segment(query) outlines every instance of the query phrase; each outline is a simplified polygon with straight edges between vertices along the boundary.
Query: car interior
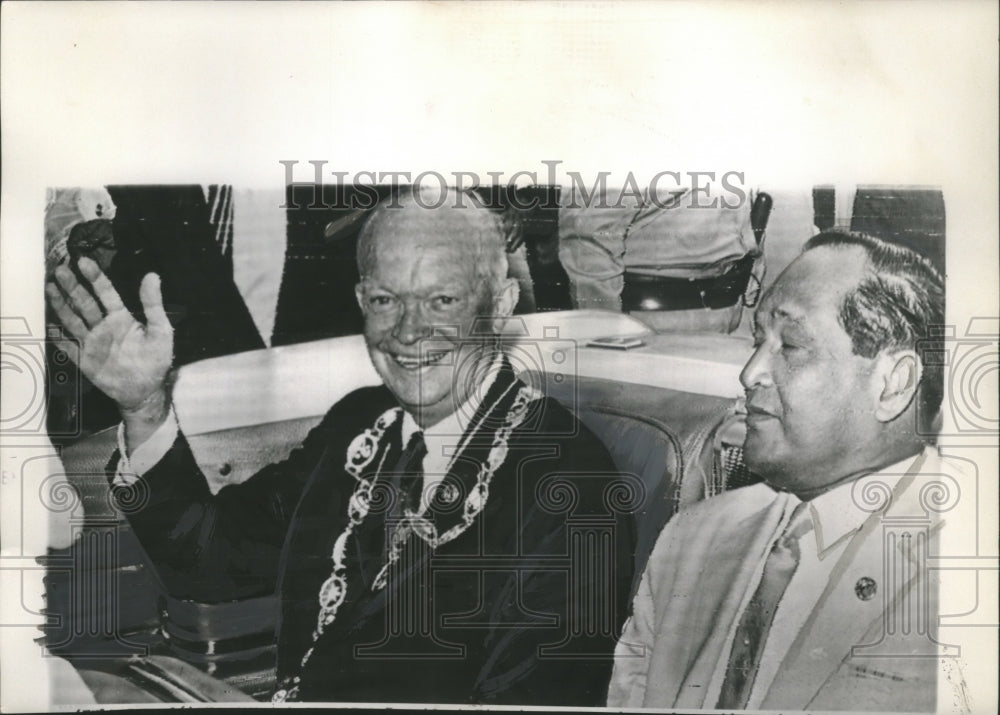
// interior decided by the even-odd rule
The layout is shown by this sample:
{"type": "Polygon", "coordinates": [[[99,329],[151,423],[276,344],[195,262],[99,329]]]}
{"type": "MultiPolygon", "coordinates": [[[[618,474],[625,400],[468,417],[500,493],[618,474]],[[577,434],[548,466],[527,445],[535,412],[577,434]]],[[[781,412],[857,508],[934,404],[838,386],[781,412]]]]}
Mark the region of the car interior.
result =
{"type": "MultiPolygon", "coordinates": [[[[179,660],[251,696],[265,699],[274,684],[274,633],[277,604],[275,595],[211,604],[179,600],[166,593],[129,526],[125,514],[114,508],[104,471],[116,444],[116,428],[109,428],[64,449],[62,456],[68,479],[79,491],[85,514],[80,538],[62,554],[49,554],[47,584],[49,617],[62,616],[46,632],[50,651],[71,658],[92,688],[110,672],[133,681],[143,651],[179,660]],[[116,552],[99,564],[95,558],[111,541],[116,552]],[[93,600],[105,594],[117,594],[98,610],[93,600]],[[59,603],[74,610],[60,612],[59,603]]],[[[748,480],[738,456],[742,438],[730,428],[738,419],[736,398],[719,394],[700,394],[682,389],[703,386],[686,384],[685,356],[630,353],[584,344],[592,337],[632,335],[653,342],[657,336],[628,316],[592,312],[590,316],[566,315],[563,334],[575,337],[536,341],[523,335],[511,339],[509,348],[528,368],[521,375],[570,408],[604,442],[621,473],[638,477],[644,490],[637,512],[636,574],[640,573],[662,526],[681,507],[748,480]],[[657,373],[674,376],[660,387],[615,380],[615,373],[645,374],[634,362],[656,365],[657,373]],[[552,356],[573,350],[576,370],[557,369],[552,356]]],[[[374,373],[358,375],[355,385],[331,384],[327,392],[295,407],[275,398],[273,405],[257,404],[252,425],[238,404],[212,399],[215,410],[205,410],[203,386],[236,374],[247,384],[260,374],[293,373],[308,384],[329,386],[332,363],[364,361],[364,347],[358,336],[319,341],[291,350],[256,351],[192,364],[181,369],[174,397],[179,419],[203,470],[215,489],[249,476],[265,464],[285,456],[320,419],[338,391],[378,382],[374,373]]],[[[697,381],[717,383],[715,392],[732,394],[735,377],[750,346],[746,340],[727,336],[707,336],[715,361],[706,363],[697,381]]],[[[519,329],[531,335],[560,324],[558,312],[538,321],[519,320],[519,329]]],[[[700,336],[687,336],[687,347],[693,355],[700,336]]]]}
{"type": "MultiPolygon", "coordinates": [[[[642,483],[634,567],[638,578],[662,527],[677,511],[697,501],[757,480],[743,464],[740,371],[753,348],[745,332],[657,331],[643,316],[643,302],[624,294],[623,312],[577,308],[552,299],[567,274],[552,268],[552,246],[530,236],[543,233],[548,216],[522,216],[520,242],[528,235],[530,275],[540,279],[534,290],[534,311],[513,316],[502,333],[506,348],[520,376],[569,408],[605,444],[619,470],[642,483]]],[[[60,447],[65,476],[80,498],[72,517],[73,544],[45,556],[47,623],[41,640],[52,654],[70,660],[99,702],[186,702],[266,700],[273,688],[277,597],[273,594],[218,603],[201,603],[173,598],[163,587],[124,515],[110,496],[106,471],[117,442],[114,424],[60,447]]],[[[277,340],[269,347],[195,360],[179,367],[173,397],[179,422],[213,491],[245,479],[262,466],[286,456],[335,401],[357,387],[379,384],[355,325],[350,333],[288,342],[277,340]]],[[[705,278],[692,290],[712,292],[701,310],[732,309],[746,315],[760,293],[761,274],[753,266],[762,261],[772,196],[759,192],[751,211],[754,237],[750,251],[705,278]]],[[[313,231],[328,239],[339,231],[357,231],[357,222],[342,212],[325,221],[309,215],[313,231]]],[[[813,195],[816,210],[828,205],[823,193],[813,195]]],[[[657,303],[646,306],[660,314],[673,307],[657,303]]],[[[294,326],[288,321],[278,327],[288,336],[294,326]]],[[[686,302],[676,310],[691,310],[686,302]]]]}

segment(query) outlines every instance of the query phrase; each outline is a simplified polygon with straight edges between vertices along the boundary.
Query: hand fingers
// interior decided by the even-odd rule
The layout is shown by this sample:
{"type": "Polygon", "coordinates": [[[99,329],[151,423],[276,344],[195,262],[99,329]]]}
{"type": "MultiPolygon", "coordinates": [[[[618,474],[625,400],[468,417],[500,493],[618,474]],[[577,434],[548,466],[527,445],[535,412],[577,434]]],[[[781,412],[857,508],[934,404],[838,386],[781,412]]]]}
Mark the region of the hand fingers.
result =
{"type": "Polygon", "coordinates": [[[163,333],[172,333],[172,328],[163,306],[160,277],[154,273],[149,273],[143,279],[140,286],[139,295],[146,318],[148,331],[163,333]]]}
{"type": "Polygon", "coordinates": [[[117,291],[107,277],[101,270],[97,263],[86,257],[82,257],[78,263],[81,273],[91,284],[98,299],[108,313],[118,310],[124,309],[124,305],[117,291]]]}
{"type": "Polygon", "coordinates": [[[54,283],[48,282],[44,288],[49,302],[63,326],[75,338],[82,341],[87,337],[89,330],[83,320],[77,315],[54,283]]]}
{"type": "Polygon", "coordinates": [[[55,272],[56,277],[62,290],[69,299],[77,313],[87,325],[92,327],[104,317],[99,305],[90,294],[86,287],[79,282],[71,269],[64,265],[60,265],[55,272]]]}

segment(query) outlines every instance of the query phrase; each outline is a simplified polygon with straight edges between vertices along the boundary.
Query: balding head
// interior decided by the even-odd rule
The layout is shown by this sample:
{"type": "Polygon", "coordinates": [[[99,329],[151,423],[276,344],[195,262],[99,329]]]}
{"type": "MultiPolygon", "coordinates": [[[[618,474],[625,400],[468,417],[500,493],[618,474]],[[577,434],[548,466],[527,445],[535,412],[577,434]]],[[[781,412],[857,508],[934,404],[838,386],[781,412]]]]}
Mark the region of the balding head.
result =
{"type": "Polygon", "coordinates": [[[500,216],[483,206],[476,198],[452,188],[445,189],[444,194],[430,188],[407,187],[393,200],[383,201],[374,211],[359,234],[357,250],[357,264],[362,281],[371,272],[376,252],[376,244],[399,246],[396,250],[408,250],[417,246],[439,241],[448,244],[474,272],[475,280],[491,294],[498,292],[507,278],[509,270],[505,247],[505,237],[500,216]]]}

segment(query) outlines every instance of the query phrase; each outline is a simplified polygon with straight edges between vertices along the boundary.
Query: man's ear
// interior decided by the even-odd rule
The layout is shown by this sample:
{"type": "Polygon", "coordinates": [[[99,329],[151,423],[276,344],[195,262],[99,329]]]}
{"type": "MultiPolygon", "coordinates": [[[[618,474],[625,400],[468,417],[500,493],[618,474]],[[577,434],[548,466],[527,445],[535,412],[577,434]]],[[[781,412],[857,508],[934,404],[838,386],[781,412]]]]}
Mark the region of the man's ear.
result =
{"type": "Polygon", "coordinates": [[[365,308],[363,302],[363,292],[364,294],[362,283],[355,284],[355,294],[359,307],[364,314],[365,308]]]}
{"type": "Polygon", "coordinates": [[[505,322],[503,319],[512,315],[517,303],[519,295],[519,286],[517,280],[513,278],[507,278],[501,284],[500,290],[494,295],[493,308],[495,318],[493,327],[495,332],[501,332],[505,322]]]}
{"type": "Polygon", "coordinates": [[[875,418],[882,422],[890,422],[904,412],[914,399],[918,389],[922,375],[922,365],[915,350],[905,350],[886,351],[877,358],[876,372],[878,384],[875,388],[879,390],[875,410],[875,418]]]}

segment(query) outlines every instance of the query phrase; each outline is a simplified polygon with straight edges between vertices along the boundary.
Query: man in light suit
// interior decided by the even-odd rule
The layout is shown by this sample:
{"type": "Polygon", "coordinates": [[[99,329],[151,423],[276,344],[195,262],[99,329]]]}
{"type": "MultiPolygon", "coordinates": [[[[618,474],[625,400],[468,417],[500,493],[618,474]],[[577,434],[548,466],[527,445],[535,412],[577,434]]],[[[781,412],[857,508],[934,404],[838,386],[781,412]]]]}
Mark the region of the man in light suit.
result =
{"type": "Polygon", "coordinates": [[[949,489],[955,468],[920,437],[929,430],[923,417],[939,411],[942,389],[940,366],[924,360],[932,327],[944,323],[943,280],[929,261],[907,248],[864,235],[830,232],[815,236],[769,290],[754,319],[755,350],[740,376],[747,395],[746,463],[765,482],[719,495],[677,515],[664,529],[651,556],[618,645],[608,706],[743,709],[933,710],[936,703],[937,646],[932,637],[937,618],[936,591],[925,566],[942,522],[929,495],[949,489]]]}

